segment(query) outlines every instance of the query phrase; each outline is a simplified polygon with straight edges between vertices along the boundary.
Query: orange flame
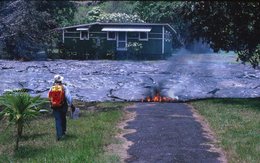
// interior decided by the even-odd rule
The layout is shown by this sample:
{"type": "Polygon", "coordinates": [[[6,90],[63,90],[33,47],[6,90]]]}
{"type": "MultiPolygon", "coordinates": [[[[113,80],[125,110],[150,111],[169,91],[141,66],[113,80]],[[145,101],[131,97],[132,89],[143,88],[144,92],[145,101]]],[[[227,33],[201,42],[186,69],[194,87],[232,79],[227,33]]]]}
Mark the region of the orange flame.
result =
{"type": "Polygon", "coordinates": [[[155,93],[157,94],[153,97],[148,96],[144,99],[142,99],[142,102],[171,102],[175,100],[174,98],[160,96],[160,93],[155,93]]]}

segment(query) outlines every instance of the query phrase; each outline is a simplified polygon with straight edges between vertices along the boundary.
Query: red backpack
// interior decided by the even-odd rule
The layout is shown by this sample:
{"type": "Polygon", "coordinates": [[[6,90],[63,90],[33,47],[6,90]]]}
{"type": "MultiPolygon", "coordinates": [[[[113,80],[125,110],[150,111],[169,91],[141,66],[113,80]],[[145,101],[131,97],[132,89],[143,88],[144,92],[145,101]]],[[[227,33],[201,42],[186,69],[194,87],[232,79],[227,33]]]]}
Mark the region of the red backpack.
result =
{"type": "Polygon", "coordinates": [[[50,98],[52,108],[55,108],[60,107],[64,104],[65,98],[65,94],[64,87],[62,85],[56,84],[53,86],[52,87],[49,93],[49,100],[50,98]]]}

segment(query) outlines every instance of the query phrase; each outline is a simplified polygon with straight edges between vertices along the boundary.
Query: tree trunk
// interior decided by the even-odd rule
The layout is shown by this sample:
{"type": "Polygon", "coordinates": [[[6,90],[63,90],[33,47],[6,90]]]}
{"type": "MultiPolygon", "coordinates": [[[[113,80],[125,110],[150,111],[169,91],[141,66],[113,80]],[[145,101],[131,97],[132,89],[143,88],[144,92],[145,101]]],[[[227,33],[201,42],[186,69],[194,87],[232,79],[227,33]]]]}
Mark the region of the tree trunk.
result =
{"type": "Polygon", "coordinates": [[[17,134],[16,141],[15,150],[18,150],[19,144],[19,136],[17,134]]]}
{"type": "Polygon", "coordinates": [[[17,132],[16,143],[15,150],[18,150],[20,137],[22,136],[23,127],[22,123],[18,123],[17,126],[17,132]]]}

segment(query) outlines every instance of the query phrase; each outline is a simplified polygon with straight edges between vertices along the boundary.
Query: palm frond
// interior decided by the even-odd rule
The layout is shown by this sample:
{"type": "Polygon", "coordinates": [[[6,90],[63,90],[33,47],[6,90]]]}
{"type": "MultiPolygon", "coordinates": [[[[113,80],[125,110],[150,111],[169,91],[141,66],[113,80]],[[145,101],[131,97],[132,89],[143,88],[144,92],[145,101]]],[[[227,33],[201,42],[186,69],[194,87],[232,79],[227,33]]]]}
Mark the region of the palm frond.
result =
{"type": "Polygon", "coordinates": [[[36,117],[38,115],[39,115],[40,106],[46,102],[46,100],[40,98],[40,96],[32,97],[27,93],[23,92],[13,92],[15,93],[10,93],[6,94],[0,98],[0,105],[4,107],[4,109],[1,113],[0,111],[0,116],[3,117],[3,116],[8,117],[8,121],[10,122],[17,123],[22,123],[28,119],[36,117]]]}

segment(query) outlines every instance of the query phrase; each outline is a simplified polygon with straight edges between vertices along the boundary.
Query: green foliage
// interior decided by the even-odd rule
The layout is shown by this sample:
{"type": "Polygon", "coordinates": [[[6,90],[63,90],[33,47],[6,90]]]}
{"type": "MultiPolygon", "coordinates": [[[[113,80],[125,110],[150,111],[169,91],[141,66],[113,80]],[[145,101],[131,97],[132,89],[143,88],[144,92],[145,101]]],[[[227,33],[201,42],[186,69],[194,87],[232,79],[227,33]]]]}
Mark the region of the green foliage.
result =
{"type": "Polygon", "coordinates": [[[135,13],[140,16],[140,18],[146,22],[153,23],[167,23],[171,25],[177,32],[178,34],[177,39],[174,35],[174,41],[175,41],[173,45],[176,46],[176,44],[184,44],[184,41],[188,34],[187,29],[187,25],[178,14],[179,12],[180,14],[180,8],[185,2],[180,2],[160,1],[137,1],[135,5],[133,11],[135,13]]]}
{"type": "Polygon", "coordinates": [[[95,7],[87,13],[88,22],[95,22],[99,19],[100,15],[104,13],[100,8],[101,7],[95,7]]]}
{"type": "Polygon", "coordinates": [[[97,20],[98,22],[113,23],[140,23],[144,22],[143,19],[142,21],[138,15],[130,15],[123,13],[114,13],[108,14],[110,13],[103,13],[105,14],[101,14],[99,18],[97,20]]]}
{"type": "Polygon", "coordinates": [[[143,47],[142,43],[136,42],[130,42],[127,44],[127,48],[128,47],[130,51],[134,52],[135,54],[140,52],[141,51],[143,47]]]}
{"type": "Polygon", "coordinates": [[[129,54],[128,52],[127,55],[126,59],[144,59],[144,54],[143,56],[141,52],[143,48],[143,44],[140,42],[128,42],[127,46],[129,54]]]}
{"type": "Polygon", "coordinates": [[[108,49],[106,53],[106,58],[109,59],[114,59],[115,57],[115,50],[108,49]]]}
{"type": "Polygon", "coordinates": [[[122,13],[131,14],[129,15],[133,14],[134,11],[133,11],[137,2],[133,1],[106,1],[108,2],[103,2],[100,6],[101,9],[106,13],[122,13]]]}
{"type": "Polygon", "coordinates": [[[112,157],[107,155],[105,149],[110,144],[119,143],[113,137],[119,132],[116,126],[123,116],[123,107],[129,105],[129,103],[87,103],[80,101],[76,101],[75,106],[81,109],[79,119],[75,120],[68,118],[67,121],[67,125],[68,131],[65,138],[62,141],[56,142],[55,137],[55,124],[53,118],[50,114],[33,120],[34,127],[28,130],[26,125],[24,135],[22,138],[23,144],[19,149],[19,150],[12,153],[10,144],[12,144],[12,140],[7,136],[10,136],[12,131],[10,130],[5,134],[0,133],[0,162],[92,162],[98,163],[105,162],[119,162],[118,157],[116,160],[114,152],[112,157]],[[97,111],[91,111],[87,108],[91,106],[99,109],[97,111]]]}
{"type": "Polygon", "coordinates": [[[39,106],[40,106],[46,102],[46,101],[41,99],[40,96],[32,97],[27,93],[17,91],[19,92],[10,92],[5,94],[4,96],[0,97],[0,105],[4,107],[4,110],[0,112],[0,117],[5,117],[7,118],[9,123],[15,125],[17,130],[17,137],[15,149],[18,149],[18,145],[20,137],[22,136],[23,128],[25,123],[29,124],[29,120],[32,118],[36,117],[39,113],[39,106]]]}
{"type": "Polygon", "coordinates": [[[72,20],[73,22],[73,17],[76,10],[76,6],[73,2],[69,1],[53,1],[44,0],[40,1],[36,1],[35,4],[38,11],[43,12],[50,14],[52,20],[49,21],[54,21],[56,22],[58,26],[65,26],[71,24],[72,20]]]}
{"type": "Polygon", "coordinates": [[[99,17],[103,12],[103,11],[100,7],[96,6],[92,7],[92,6],[89,7],[82,6],[78,7],[77,11],[74,16],[73,24],[84,24],[89,23],[96,22],[99,17]]]}
{"type": "Polygon", "coordinates": [[[134,12],[138,14],[144,21],[152,23],[173,23],[174,19],[175,21],[177,17],[177,15],[175,15],[175,9],[179,7],[183,2],[178,2],[160,1],[138,1],[134,9],[134,12]]]}
{"type": "Polygon", "coordinates": [[[238,55],[238,59],[239,59],[243,62],[248,61],[252,64],[254,68],[256,68],[260,62],[260,44],[258,44],[255,50],[253,50],[255,51],[250,53],[249,50],[238,51],[237,53],[238,55]]]}
{"type": "Polygon", "coordinates": [[[203,38],[206,42],[210,43],[210,46],[216,51],[220,50],[220,49],[228,51],[231,50],[237,51],[241,51],[241,52],[238,58],[244,62],[250,62],[255,68],[260,62],[255,58],[259,58],[257,53],[254,54],[260,41],[260,37],[258,35],[259,31],[260,3],[258,2],[233,2],[201,1],[199,2],[187,2],[182,5],[180,9],[181,11],[179,15],[189,26],[190,39],[188,41],[196,39],[203,38]]]}
{"type": "Polygon", "coordinates": [[[0,38],[0,59],[12,59],[12,56],[8,54],[8,53],[4,51],[4,43],[0,38]]]}
{"type": "Polygon", "coordinates": [[[86,18],[87,20],[87,15],[86,17],[88,10],[89,9],[83,6],[79,6],[81,7],[77,7],[77,9],[74,15],[74,17],[72,23],[68,25],[69,27],[69,25],[82,24],[87,23],[86,18]]]}
{"type": "Polygon", "coordinates": [[[108,13],[103,10],[102,9],[100,6],[97,6],[93,7],[79,7],[74,19],[74,24],[80,24],[98,22],[103,22],[124,23],[134,22],[136,23],[143,22],[145,21],[141,20],[139,16],[135,14],[135,15],[128,14],[124,13],[108,13]]]}
{"type": "Polygon", "coordinates": [[[57,35],[57,31],[53,30],[61,24],[66,24],[66,22],[71,20],[74,9],[73,3],[68,1],[49,1],[45,0],[41,1],[34,1],[17,0],[13,1],[6,1],[2,7],[0,11],[1,22],[0,29],[0,39],[2,39],[4,43],[4,51],[15,59],[24,59],[26,60],[37,59],[37,52],[40,51],[46,50],[53,40],[57,35]]]}

